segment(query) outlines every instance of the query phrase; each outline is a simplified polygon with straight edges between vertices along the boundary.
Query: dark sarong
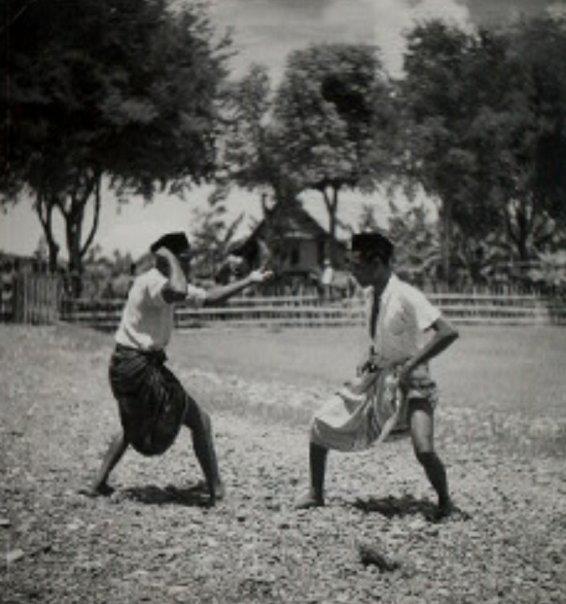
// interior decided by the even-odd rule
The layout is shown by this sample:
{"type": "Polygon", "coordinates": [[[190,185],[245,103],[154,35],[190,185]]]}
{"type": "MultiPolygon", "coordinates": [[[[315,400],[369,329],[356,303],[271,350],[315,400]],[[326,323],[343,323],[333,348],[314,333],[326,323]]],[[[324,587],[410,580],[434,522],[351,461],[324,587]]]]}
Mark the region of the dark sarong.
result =
{"type": "Polygon", "coordinates": [[[185,417],[189,405],[196,405],[186,392],[181,384],[171,371],[163,365],[167,357],[163,351],[145,352],[117,345],[110,362],[109,375],[112,391],[118,403],[120,416],[126,439],[138,452],[146,456],[162,454],[173,444],[185,417]]]}

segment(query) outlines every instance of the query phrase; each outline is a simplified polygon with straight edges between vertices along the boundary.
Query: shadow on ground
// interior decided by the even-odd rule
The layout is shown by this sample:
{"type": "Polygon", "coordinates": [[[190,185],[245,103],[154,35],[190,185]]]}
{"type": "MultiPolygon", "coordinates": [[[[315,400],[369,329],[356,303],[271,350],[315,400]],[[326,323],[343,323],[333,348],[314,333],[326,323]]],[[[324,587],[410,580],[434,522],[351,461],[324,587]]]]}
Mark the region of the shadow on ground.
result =
{"type": "Polygon", "coordinates": [[[436,510],[436,506],[430,501],[426,499],[417,499],[413,496],[409,494],[400,497],[389,496],[382,498],[369,497],[366,499],[357,499],[353,506],[367,513],[378,513],[388,518],[409,516],[421,514],[426,518],[432,516],[436,510]]]}
{"type": "Polygon", "coordinates": [[[188,507],[209,507],[209,498],[205,489],[199,484],[185,488],[179,488],[172,485],[169,485],[164,488],[153,485],[148,485],[137,487],[132,487],[122,490],[119,495],[119,499],[125,499],[135,501],[147,505],[178,505],[188,507]]]}

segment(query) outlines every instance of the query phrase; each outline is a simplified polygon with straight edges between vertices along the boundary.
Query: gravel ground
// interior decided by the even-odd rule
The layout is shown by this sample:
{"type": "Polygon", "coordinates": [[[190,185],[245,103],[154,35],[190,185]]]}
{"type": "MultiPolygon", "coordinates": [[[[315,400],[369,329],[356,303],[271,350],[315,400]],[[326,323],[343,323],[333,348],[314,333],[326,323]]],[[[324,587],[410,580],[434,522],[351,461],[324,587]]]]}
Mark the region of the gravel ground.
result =
{"type": "Polygon", "coordinates": [[[177,361],[171,364],[189,388],[212,412],[219,459],[229,495],[213,509],[191,488],[200,478],[186,431],[161,459],[146,459],[130,451],[110,479],[117,491],[108,499],[90,499],[77,493],[95,473],[108,439],[117,426],[117,414],[105,377],[111,342],[107,336],[70,328],[25,328],[0,326],[0,472],[0,543],[6,559],[0,571],[1,602],[217,602],[352,603],[375,602],[566,602],[566,419],[558,413],[529,417],[522,413],[477,413],[465,405],[438,409],[438,450],[446,462],[454,498],[471,517],[432,525],[424,517],[434,497],[405,439],[359,454],[330,456],[327,507],[307,512],[292,511],[293,500],[306,483],[306,422],[329,390],[323,381],[296,380],[228,372],[220,376],[209,364],[194,360],[187,369],[177,361]],[[399,567],[389,572],[362,563],[356,545],[361,541],[377,544],[399,567]]]}

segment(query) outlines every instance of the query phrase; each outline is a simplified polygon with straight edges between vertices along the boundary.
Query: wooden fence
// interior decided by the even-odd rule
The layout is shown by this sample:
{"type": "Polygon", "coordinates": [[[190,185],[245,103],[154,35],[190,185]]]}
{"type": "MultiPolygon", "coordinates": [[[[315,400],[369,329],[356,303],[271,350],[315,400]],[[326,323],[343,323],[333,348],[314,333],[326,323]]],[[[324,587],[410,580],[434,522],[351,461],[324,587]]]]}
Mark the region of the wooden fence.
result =
{"type": "MultiPolygon", "coordinates": [[[[315,295],[298,296],[240,297],[231,299],[225,306],[194,309],[180,305],[175,312],[175,323],[178,328],[193,328],[217,325],[240,326],[307,326],[317,327],[361,324],[364,319],[364,309],[360,298],[355,297],[338,301],[329,301],[315,295]]],[[[61,320],[85,325],[109,331],[117,328],[124,303],[123,299],[108,300],[102,299],[65,299],[61,294],[61,282],[56,276],[27,273],[21,273],[14,276],[10,284],[4,284],[2,307],[6,320],[32,324],[51,323],[61,320]]],[[[428,298],[441,309],[446,316],[458,324],[535,325],[566,325],[566,303],[548,299],[535,295],[509,295],[478,293],[470,294],[437,292],[427,294],[428,298]]]]}
{"type": "MultiPolygon", "coordinates": [[[[364,319],[364,307],[358,297],[330,303],[315,296],[276,297],[234,298],[222,307],[210,307],[198,309],[180,306],[175,310],[175,323],[178,328],[208,327],[213,325],[246,326],[319,326],[360,325],[364,319]]],[[[443,294],[428,294],[429,299],[440,308],[445,315],[457,324],[540,325],[566,325],[566,304],[555,303],[536,296],[511,296],[480,294],[443,294]]],[[[113,330],[117,328],[124,300],[64,300],[61,307],[61,318],[66,321],[88,325],[104,330],[113,330]]]]}
{"type": "Polygon", "coordinates": [[[6,314],[6,319],[15,322],[33,324],[48,324],[56,322],[59,317],[59,301],[61,297],[61,283],[59,277],[46,274],[37,274],[24,272],[14,276],[12,286],[10,304],[10,315],[6,314]]]}

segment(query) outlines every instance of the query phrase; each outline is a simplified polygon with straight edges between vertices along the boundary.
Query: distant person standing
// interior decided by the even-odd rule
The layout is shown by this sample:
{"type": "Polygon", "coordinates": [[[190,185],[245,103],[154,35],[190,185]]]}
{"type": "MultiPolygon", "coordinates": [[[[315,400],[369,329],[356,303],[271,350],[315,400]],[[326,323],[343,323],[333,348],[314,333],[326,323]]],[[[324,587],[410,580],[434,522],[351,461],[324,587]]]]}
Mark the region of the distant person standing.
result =
{"type": "Polygon", "coordinates": [[[454,510],[449,494],[445,467],[435,451],[433,439],[434,411],[437,399],[436,385],[430,376],[428,362],[444,350],[458,337],[458,333],[420,291],[399,279],[389,266],[394,246],[389,239],[379,233],[362,233],[352,237],[351,270],[358,283],[365,288],[367,307],[369,346],[359,368],[362,379],[337,394],[341,400],[339,409],[324,417],[324,410],[313,421],[310,434],[310,483],[308,492],[297,501],[296,508],[301,509],[324,505],[324,485],[326,461],[329,449],[352,451],[367,448],[394,429],[408,429],[416,456],[438,497],[438,506],[434,519],[442,519],[454,510]]]}
{"type": "Polygon", "coordinates": [[[271,277],[270,273],[260,270],[254,271],[239,281],[207,291],[189,284],[187,280],[190,272],[191,248],[183,231],[165,234],[149,248],[155,259],[155,266],[137,276],[133,281],[115,338],[116,346],[110,361],[109,375],[112,391],[118,403],[122,429],[112,440],[97,476],[88,493],[94,495],[106,495],[113,491],[106,483],[109,475],[130,445],[142,455],[151,456],[162,454],[173,444],[182,425],[190,428],[195,454],[204,474],[212,505],[224,495],[213,442],[210,417],[185,390],[173,373],[165,365],[166,358],[165,349],[170,339],[174,324],[174,303],[187,301],[196,306],[205,305],[223,300],[255,283],[261,283],[271,277]]]}
{"type": "Polygon", "coordinates": [[[332,288],[334,277],[334,269],[330,260],[326,258],[324,261],[322,274],[321,277],[321,283],[323,290],[323,295],[326,300],[330,300],[332,297],[332,288]]]}

